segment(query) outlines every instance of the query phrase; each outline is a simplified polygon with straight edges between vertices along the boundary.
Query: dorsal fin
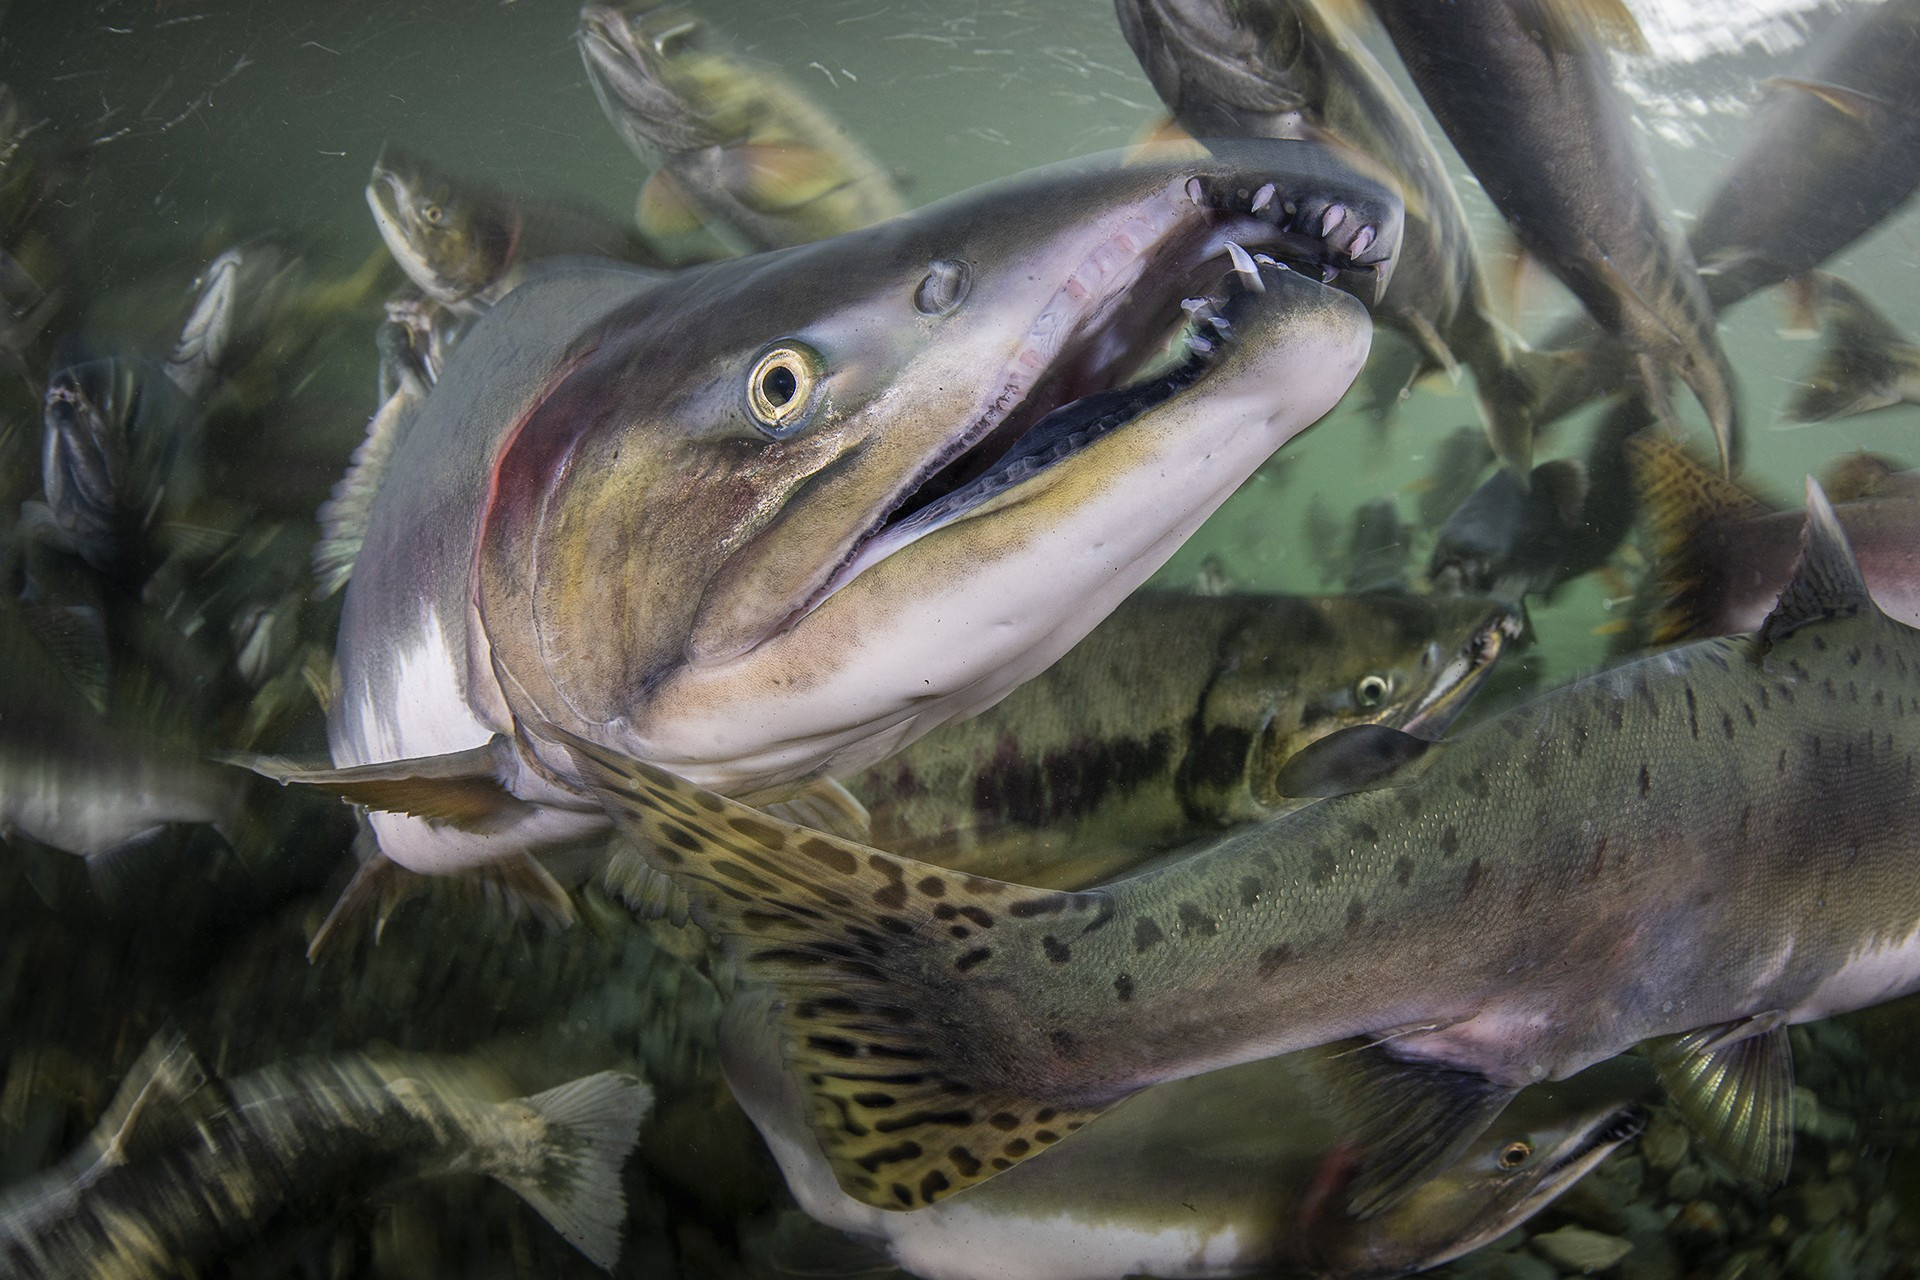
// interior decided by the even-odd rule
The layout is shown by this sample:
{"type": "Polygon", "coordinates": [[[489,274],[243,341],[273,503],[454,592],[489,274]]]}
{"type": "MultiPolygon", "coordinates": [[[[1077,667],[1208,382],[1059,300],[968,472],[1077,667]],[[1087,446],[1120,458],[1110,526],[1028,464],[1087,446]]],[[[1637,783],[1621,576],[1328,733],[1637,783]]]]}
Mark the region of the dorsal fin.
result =
{"type": "Polygon", "coordinates": [[[1801,555],[1793,577],[1757,633],[1762,652],[1766,652],[1803,627],[1833,619],[1876,615],[1880,612],[1870,594],[1846,536],[1830,503],[1815,478],[1807,477],[1807,519],[1803,533],[1801,555]]]}

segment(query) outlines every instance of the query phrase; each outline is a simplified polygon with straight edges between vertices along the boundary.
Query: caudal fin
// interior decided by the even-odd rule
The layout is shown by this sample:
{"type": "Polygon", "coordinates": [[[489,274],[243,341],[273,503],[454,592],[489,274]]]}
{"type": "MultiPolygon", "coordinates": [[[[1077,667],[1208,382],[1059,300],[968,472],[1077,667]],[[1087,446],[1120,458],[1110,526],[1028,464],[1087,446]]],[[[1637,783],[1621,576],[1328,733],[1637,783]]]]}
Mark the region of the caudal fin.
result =
{"type": "Polygon", "coordinates": [[[640,1126],[654,1104],[652,1088],[635,1076],[605,1071],[505,1105],[508,1132],[524,1133],[518,1124],[530,1111],[538,1129],[531,1144],[511,1143],[511,1152],[487,1170],[521,1196],[589,1260],[610,1271],[618,1260],[626,1209],[621,1177],[623,1164],[636,1145],[640,1126]]]}
{"type": "Polygon", "coordinates": [[[812,1122],[843,1189],[858,1200],[887,1209],[914,1209],[1008,1169],[1082,1126],[1103,1108],[1068,1107],[1041,1097],[1018,1076],[1017,1054],[1000,1051],[1016,1030],[995,1013],[1020,975],[1012,946],[1030,915],[1052,920],[1109,907],[1105,894],[1044,892],[940,869],[786,823],[556,729],[543,730],[564,744],[615,822],[687,891],[697,923],[736,942],[747,973],[781,991],[788,1064],[809,1093],[812,1122]]]}
{"type": "Polygon", "coordinates": [[[1824,346],[1783,411],[1787,421],[1804,424],[1830,421],[1898,405],[1920,394],[1920,349],[1847,283],[1831,276],[1819,279],[1820,308],[1824,346]]]}

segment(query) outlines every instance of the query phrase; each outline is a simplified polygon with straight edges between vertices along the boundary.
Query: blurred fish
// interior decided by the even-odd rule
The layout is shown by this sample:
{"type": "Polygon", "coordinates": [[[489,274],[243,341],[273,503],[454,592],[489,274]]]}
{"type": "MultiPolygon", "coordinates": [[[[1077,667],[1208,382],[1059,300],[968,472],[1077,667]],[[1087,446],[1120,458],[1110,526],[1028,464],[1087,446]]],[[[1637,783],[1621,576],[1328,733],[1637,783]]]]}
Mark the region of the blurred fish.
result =
{"type": "Polygon", "coordinates": [[[1605,563],[1631,526],[1638,506],[1624,450],[1627,441],[1652,422],[1652,415],[1639,395],[1624,396],[1597,428],[1586,459],[1558,458],[1534,468],[1531,485],[1523,491],[1506,472],[1496,473],[1465,499],[1440,528],[1427,574],[1437,593],[1460,592],[1518,602],[1525,595],[1546,592],[1605,563]]]}
{"type": "Polygon", "coordinates": [[[1141,1087],[1359,1035],[1374,1043],[1349,1058],[1364,1155],[1346,1205],[1362,1217],[1388,1209],[1459,1156],[1524,1085],[1564,1077],[1645,1041],[1662,1082],[1701,1142],[1746,1177],[1776,1186],[1790,1167],[1794,1109],[1788,1027],[1920,990],[1920,832],[1913,821],[1920,718],[1896,712],[1920,696],[1920,634],[1874,607],[1830,507],[1812,481],[1802,566],[1756,636],[1703,640],[1581,679],[1432,748],[1399,731],[1360,725],[1316,742],[1292,760],[1281,783],[1314,782],[1323,799],[1148,872],[1082,892],[1040,891],[951,872],[777,821],[576,737],[564,740],[617,819],[691,895],[701,927],[731,939],[747,974],[780,990],[787,1058],[842,1189],[875,1208],[919,1209],[1056,1148],[1141,1087]]]}
{"type": "Polygon", "coordinates": [[[1320,0],[1275,0],[1255,5],[1238,0],[1116,0],[1122,32],[1178,125],[1195,137],[1309,138],[1347,148],[1360,168],[1401,192],[1407,208],[1400,270],[1376,308],[1376,319],[1411,339],[1421,356],[1374,392],[1378,412],[1386,412],[1418,377],[1441,370],[1457,378],[1460,363],[1472,369],[1484,423],[1496,453],[1524,477],[1532,450],[1531,388],[1515,364],[1514,350],[1495,321],[1464,208],[1426,130],[1389,76],[1350,29],[1320,0]]]}
{"type": "Polygon", "coordinates": [[[1587,22],[1589,11],[1612,12],[1615,30],[1634,31],[1631,16],[1606,4],[1577,5],[1568,0],[1492,0],[1466,5],[1434,5],[1425,0],[1374,0],[1373,6],[1427,104],[1524,247],[1566,284],[1601,326],[1635,353],[1644,392],[1662,420],[1672,421],[1667,378],[1675,373],[1691,388],[1711,423],[1724,466],[1730,466],[1738,447],[1739,410],[1732,372],[1718,342],[1715,314],[1691,256],[1664,214],[1655,179],[1613,80],[1598,34],[1587,22]]]}
{"type": "Polygon", "coordinates": [[[0,1271],[23,1280],[172,1275],[211,1262],[256,1235],[277,1216],[360,1199],[387,1180],[483,1173],[510,1187],[591,1261],[610,1271],[619,1257],[625,1207],[620,1171],[653,1100],[649,1087],[635,1077],[611,1073],[589,1076],[530,1097],[503,1101],[486,1072],[456,1060],[348,1055],[290,1061],[232,1081],[214,1080],[180,1042],[162,1037],[137,1063],[88,1143],[62,1164],[0,1194],[0,1271]]]}
{"type": "MultiPolygon", "coordinates": [[[[1772,610],[1793,573],[1804,512],[1776,509],[1745,489],[1710,472],[1674,444],[1644,436],[1629,446],[1636,483],[1652,534],[1657,600],[1650,642],[1662,644],[1751,630],[1772,610]]],[[[1920,626],[1920,494],[1912,483],[1887,480],[1880,485],[1886,496],[1869,495],[1833,507],[1858,559],[1859,568],[1879,609],[1910,626],[1920,626]]]]}
{"type": "Polygon", "coordinates": [[[1819,275],[1818,284],[1824,347],[1812,366],[1802,375],[1783,412],[1786,420],[1803,423],[1824,422],[1908,403],[1920,403],[1920,349],[1847,282],[1835,276],[1819,275]]]}
{"type": "Polygon", "coordinates": [[[418,288],[442,305],[469,313],[492,305],[522,281],[529,264],[547,256],[581,254],[609,257],[655,267],[661,262],[628,231],[592,213],[562,205],[513,197],[486,183],[450,174],[390,143],[376,160],[365,193],[379,232],[396,262],[418,288]]]}
{"type": "Polygon", "coordinates": [[[537,873],[529,854],[603,838],[608,821],[545,735],[555,724],[769,801],[869,765],[940,724],[983,709],[1058,657],[1148,575],[1260,462],[1335,404],[1362,363],[1371,328],[1361,303],[1269,253],[1332,259],[1366,290],[1397,244],[1398,202],[1310,144],[1259,142],[1234,159],[1042,172],[817,245],[665,275],[586,263],[531,279],[474,324],[386,467],[345,596],[330,739],[338,770],[264,769],[368,804],[384,857],[418,872],[537,873]],[[1334,202],[1350,212],[1330,241],[1306,234],[1334,202]],[[1254,214],[1249,195],[1269,185],[1286,195],[1254,214]],[[1166,363],[1163,342],[1190,331],[1182,358],[1166,363]]]}
{"type": "MultiPolygon", "coordinates": [[[[1766,82],[1767,98],[1746,130],[1747,142],[1695,223],[1689,242],[1715,313],[1723,313],[1759,290],[1810,272],[1878,226],[1920,187],[1920,80],[1911,73],[1920,57],[1920,0],[1886,0],[1854,7],[1840,17],[1801,77],[1766,82]]],[[[1590,321],[1572,321],[1541,344],[1561,357],[1549,363],[1537,416],[1543,426],[1620,387],[1631,375],[1632,355],[1596,332],[1590,321]]]]}
{"type": "Polygon", "coordinates": [[[1830,464],[1822,476],[1822,486],[1837,505],[1867,498],[1896,498],[1920,501],[1920,472],[1883,456],[1860,451],[1843,457],[1830,464]]]}
{"type": "Polygon", "coordinates": [[[50,378],[45,397],[41,475],[44,501],[26,504],[22,517],[35,536],[74,554],[102,572],[117,572],[150,552],[143,540],[156,524],[185,509],[200,489],[198,419],[171,381],[141,362],[125,358],[107,358],[66,365],[50,378]]]}
{"type": "Polygon", "coordinates": [[[892,1265],[932,1280],[1102,1280],[1127,1274],[1179,1280],[1294,1272],[1347,1279],[1402,1275],[1469,1253],[1527,1220],[1644,1128],[1652,1075],[1634,1059],[1615,1059],[1565,1082],[1523,1090],[1488,1130],[1402,1204],[1368,1219],[1352,1217],[1340,1205],[1354,1169],[1354,1143],[1336,1119],[1341,1056],[1359,1045],[1291,1054],[1148,1088],[1054,1150],[957,1200],[903,1215],[866,1205],[842,1192],[810,1126],[807,1099],[782,1060],[779,1022],[767,989],[750,988],[731,1003],[721,1025],[721,1049],[729,1083],[768,1143],[800,1208],[816,1221],[861,1239],[867,1257],[842,1246],[848,1272],[892,1265]]]}
{"type": "Polygon", "coordinates": [[[988,711],[928,736],[846,783],[870,815],[870,843],[973,873],[1052,886],[1078,887],[1122,873],[1149,853],[1200,839],[1290,807],[1276,782],[1287,759],[1309,743],[1346,726],[1375,722],[1436,738],[1463,708],[1518,630],[1518,619],[1501,605],[1381,593],[1360,597],[1210,596],[1147,590],[1132,597],[1062,659],[988,711]]]}
{"type": "Polygon", "coordinates": [[[1411,549],[1412,527],[1400,519],[1397,501],[1391,495],[1366,501],[1355,510],[1348,552],[1348,568],[1344,587],[1349,593],[1404,592],[1407,588],[1407,564],[1411,549]]]}
{"type": "Polygon", "coordinates": [[[801,244],[856,230],[901,213],[906,206],[893,177],[808,95],[769,66],[740,59],[690,8],[675,4],[642,3],[625,7],[589,4],[581,9],[578,41],[589,78],[606,117],[638,157],[654,170],[639,199],[639,224],[649,235],[666,236],[703,223],[750,252],[801,244]]]}
{"type": "Polygon", "coordinates": [[[1433,452],[1433,461],[1425,476],[1413,486],[1418,492],[1417,518],[1420,528],[1437,529],[1475,489],[1479,479],[1493,459],[1482,434],[1471,427],[1460,427],[1445,437],[1433,452]]]}
{"type": "Polygon", "coordinates": [[[171,824],[212,824],[231,844],[239,838],[250,776],[246,771],[204,760],[198,743],[159,706],[116,706],[111,715],[88,700],[41,638],[47,632],[19,605],[0,608],[0,836],[12,842],[24,838],[86,859],[95,870],[105,872],[116,855],[135,849],[171,824]]]}

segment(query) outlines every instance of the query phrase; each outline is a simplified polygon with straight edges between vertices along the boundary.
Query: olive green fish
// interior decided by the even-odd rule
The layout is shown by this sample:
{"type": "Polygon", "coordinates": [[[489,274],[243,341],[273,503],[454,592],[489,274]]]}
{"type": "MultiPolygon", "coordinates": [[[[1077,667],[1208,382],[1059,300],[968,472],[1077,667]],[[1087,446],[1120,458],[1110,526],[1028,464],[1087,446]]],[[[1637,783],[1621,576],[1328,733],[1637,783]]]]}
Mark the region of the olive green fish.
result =
{"type": "Polygon", "coordinates": [[[1365,1163],[1347,1203],[1363,1216],[1391,1206],[1470,1144],[1522,1086],[1570,1074],[1649,1040],[1664,1083],[1712,1149],[1761,1180],[1783,1179],[1792,1145],[1789,1026],[1920,989],[1920,788],[1920,635],[1874,607],[1830,508],[1811,481],[1807,545],[1800,571],[1758,633],[1676,648],[1575,682],[1432,748],[1378,725],[1345,730],[1295,757],[1290,773],[1318,773],[1326,799],[1152,871],[1087,892],[1039,891],[944,870],[784,824],[579,740],[571,744],[584,776],[688,892],[705,927],[736,940],[747,971],[783,993],[788,1061],[807,1083],[815,1128],[846,1192],[876,1207],[916,1209],[1022,1163],[1148,1085],[1355,1036],[1369,1037],[1365,1163]]]}
{"type": "Polygon", "coordinates": [[[1522,478],[1527,474],[1532,450],[1531,388],[1517,365],[1513,345],[1496,322],[1464,207],[1426,129],[1379,62],[1326,0],[1115,0],[1121,28],[1144,70],[1180,126],[1198,139],[1241,136],[1313,139],[1342,147],[1362,168],[1400,191],[1407,209],[1400,271],[1375,312],[1378,320],[1409,338],[1421,355],[1415,366],[1399,370],[1390,390],[1379,393],[1384,408],[1418,378],[1439,370],[1457,378],[1462,363],[1472,370],[1487,434],[1497,454],[1522,478]]]}
{"type": "Polygon", "coordinates": [[[1276,789],[1285,762],[1306,745],[1346,726],[1375,722],[1436,738],[1468,701],[1519,628],[1519,617],[1493,602],[1384,593],[1360,596],[1196,595],[1152,589],[1136,594],[1061,660],[980,716],[943,728],[846,783],[870,813],[871,844],[976,873],[1047,886],[1078,887],[1117,875],[1150,854],[1268,816],[1295,803],[1276,789]]]}
{"type": "Polygon", "coordinates": [[[580,12],[579,46],[590,80],[607,118],[638,157],[654,169],[638,200],[641,229],[656,237],[689,230],[701,223],[746,250],[782,248],[856,230],[893,216],[907,207],[893,178],[815,101],[771,67],[736,56],[706,22],[682,5],[646,3],[633,6],[586,5],[580,12]]]}
{"type": "Polygon", "coordinates": [[[0,1272],[25,1280],[125,1280],[181,1274],[252,1238],[277,1214],[339,1197],[352,1200],[393,1179],[481,1172],[508,1185],[594,1263],[610,1270],[618,1258],[625,1213],[620,1171],[653,1100],[649,1086],[634,1077],[608,1072],[586,1077],[528,1098],[504,1100],[485,1072],[458,1060],[348,1055],[290,1061],[232,1081],[215,1081],[180,1041],[162,1038],[141,1058],[88,1143],[61,1165],[0,1193],[0,1272]]]}
{"type": "Polygon", "coordinates": [[[814,1219],[872,1243],[869,1264],[896,1265],[929,1280],[1101,1280],[1124,1275],[1149,1275],[1168,1280],[1300,1272],[1342,1280],[1405,1274],[1467,1253],[1523,1223],[1644,1127],[1651,1074],[1633,1058],[1603,1063],[1567,1082],[1526,1089],[1458,1159],[1394,1209],[1363,1221],[1346,1213],[1340,1194],[1354,1172],[1354,1148],[1337,1115],[1343,1047],[1304,1051],[1152,1087],[1130,1098],[1097,1124],[1049,1154],[961,1197],[907,1215],[883,1212],[843,1193],[811,1130],[806,1099],[781,1059],[778,1022],[762,987],[734,999],[721,1024],[721,1051],[730,1087],[766,1139],[798,1204],[814,1219]]]}

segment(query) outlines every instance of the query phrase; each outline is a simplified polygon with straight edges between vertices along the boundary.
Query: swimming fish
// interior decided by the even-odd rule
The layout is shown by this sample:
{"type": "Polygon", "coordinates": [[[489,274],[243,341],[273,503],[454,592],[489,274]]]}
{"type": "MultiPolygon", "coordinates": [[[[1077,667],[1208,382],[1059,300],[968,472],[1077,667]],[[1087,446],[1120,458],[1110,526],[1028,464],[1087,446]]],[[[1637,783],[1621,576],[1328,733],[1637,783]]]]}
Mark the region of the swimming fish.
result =
{"type": "MultiPolygon", "coordinates": [[[[1434,115],[1523,246],[1571,290],[1597,322],[1636,354],[1645,394],[1663,420],[1672,421],[1666,378],[1675,373],[1692,389],[1712,427],[1724,466],[1738,447],[1739,409],[1732,371],[1718,340],[1715,314],[1685,242],[1674,232],[1657,194],[1658,186],[1610,73],[1598,30],[1584,20],[1589,7],[1562,0],[1488,0],[1476,4],[1435,6],[1423,0],[1374,0],[1373,8],[1434,115]]],[[[1619,27],[1631,29],[1632,19],[1620,10],[1619,27]]]]}
{"type": "Polygon", "coordinates": [[[637,156],[654,170],[637,203],[641,228],[660,237],[704,223],[747,251],[787,247],[870,226],[907,208],[894,178],[813,99],[771,67],[746,61],[730,51],[709,24],[681,5],[644,3],[625,7],[591,4],[581,8],[578,41],[590,82],[607,118],[637,156]]]}
{"type": "Polygon", "coordinates": [[[1270,815],[1294,803],[1274,786],[1286,759],[1311,742],[1348,725],[1377,722],[1436,738],[1468,701],[1520,628],[1517,616],[1493,602],[1381,593],[1362,596],[1194,595],[1151,589],[1134,595],[1064,657],[988,711],[923,738],[881,764],[845,780],[869,815],[870,844],[979,874],[1049,886],[1081,887],[1126,871],[1147,855],[1270,815]]]}
{"type": "Polygon", "coordinates": [[[807,1100],[781,1058],[779,1023],[766,988],[749,987],[731,1001],[720,1027],[722,1059],[731,1088],[768,1143],[798,1204],[814,1220],[868,1241],[876,1261],[933,1280],[1101,1280],[1126,1274],[1175,1280],[1298,1272],[1343,1280],[1405,1274],[1463,1255],[1521,1224],[1644,1128],[1651,1075],[1635,1059],[1613,1059],[1569,1081],[1526,1089],[1460,1157],[1396,1208],[1364,1220],[1346,1214],[1340,1196],[1353,1171],[1353,1146],[1337,1115],[1341,1047],[1304,1051],[1151,1087],[1130,1098],[1080,1135],[988,1184],[910,1214],[887,1213],[843,1193],[811,1129],[807,1100]]]}
{"type": "Polygon", "coordinates": [[[599,837],[608,822],[564,751],[540,745],[552,725],[740,794],[777,793],[864,768],[938,725],[983,709],[1057,658],[1134,588],[1275,449],[1331,409],[1363,363],[1371,329],[1364,306],[1321,275],[1372,293],[1398,246],[1399,203],[1310,144],[1263,142],[1221,158],[1123,168],[1076,165],[964,195],[834,241],[667,274],[580,263],[528,280],[472,326],[391,457],[345,592],[329,737],[337,770],[265,769],[366,803],[384,856],[412,870],[442,873],[526,864],[528,852],[599,837]],[[1350,211],[1329,240],[1318,234],[1332,203],[1350,211]],[[1253,212],[1254,191],[1280,192],[1253,212]]]}
{"type": "Polygon", "coordinates": [[[633,233],[590,211],[511,195],[479,180],[453,175],[390,143],[377,158],[365,191],[378,231],[396,262],[419,289],[440,304],[467,314],[494,304],[521,281],[529,264],[547,256],[584,254],[611,257],[656,267],[663,264],[633,233]]]}
{"type": "Polygon", "coordinates": [[[501,1100],[485,1072],[456,1060],[347,1054],[286,1062],[231,1081],[214,1080],[180,1041],[163,1036],[139,1060],[88,1143],[59,1166],[0,1193],[0,1272],[25,1280],[101,1280],[179,1274],[255,1236],[275,1215],[339,1197],[352,1201],[392,1179],[482,1172],[505,1183],[596,1265],[611,1270],[619,1255],[625,1210],[620,1171],[653,1100],[650,1088],[637,1078],[606,1071],[523,1099],[501,1100]]]}
{"type": "Polygon", "coordinates": [[[1377,400],[1394,402],[1419,377],[1441,370],[1457,378],[1462,363],[1472,371],[1486,432],[1497,454],[1524,478],[1532,451],[1531,388],[1516,364],[1514,347],[1495,319],[1464,207],[1426,130],[1388,74],[1344,21],[1318,0],[1280,0],[1256,5],[1217,0],[1116,0],[1121,29],[1156,90],[1180,126],[1196,138],[1239,137],[1307,138],[1339,146],[1362,168],[1397,189],[1406,202],[1405,232],[1395,281],[1376,309],[1376,320],[1408,337],[1421,354],[1377,400]]]}
{"type": "Polygon", "coordinates": [[[1839,278],[1822,274],[1816,278],[1824,347],[1812,366],[1801,377],[1782,414],[1788,421],[1805,423],[1829,421],[1907,403],[1920,403],[1920,348],[1889,321],[1856,288],[1839,278]]]}
{"type": "MultiPolygon", "coordinates": [[[[1663,644],[1754,629],[1769,614],[1792,575],[1803,512],[1777,509],[1750,491],[1708,471],[1675,444],[1650,437],[1635,440],[1629,450],[1636,487],[1650,526],[1658,605],[1651,623],[1650,643],[1663,644]]],[[[1920,627],[1920,489],[1888,479],[1853,500],[1837,503],[1833,509],[1854,551],[1863,578],[1879,608],[1907,625],[1920,627]]]]}
{"type": "Polygon", "coordinates": [[[1141,875],[1082,892],[1039,891],[943,870],[775,820],[577,738],[566,743],[617,819],[688,892],[702,927],[733,940],[747,973],[781,992],[788,1062],[806,1085],[812,1122],[844,1191],[876,1208],[919,1209],[1064,1143],[1120,1100],[1149,1085],[1356,1036],[1375,1042],[1348,1062],[1368,1073],[1363,1162],[1346,1204],[1363,1217],[1386,1209],[1455,1158],[1524,1085],[1561,1078],[1644,1042],[1676,1103],[1711,1149],[1761,1182],[1784,1179],[1791,1151],[1790,1026],[1920,989],[1920,882],[1910,875],[1920,840],[1920,634],[1875,608],[1828,503],[1810,480],[1806,548],[1795,579],[1756,635],[1703,640],[1581,679],[1432,747],[1378,725],[1346,729],[1296,756],[1288,773],[1318,779],[1327,798],[1141,875]]]}
{"type": "MultiPolygon", "coordinates": [[[[1746,131],[1746,141],[1695,222],[1688,241],[1715,313],[1722,314],[1754,293],[1812,271],[1882,223],[1920,187],[1920,85],[1910,71],[1920,55],[1920,0],[1886,0],[1841,14],[1807,66],[1796,75],[1763,83],[1765,97],[1746,131]]],[[[1543,426],[1616,389],[1632,376],[1632,353],[1603,338],[1585,318],[1570,322],[1540,344],[1557,357],[1540,364],[1547,376],[1535,414],[1543,426]]]]}

